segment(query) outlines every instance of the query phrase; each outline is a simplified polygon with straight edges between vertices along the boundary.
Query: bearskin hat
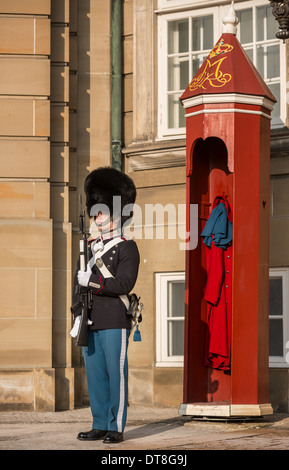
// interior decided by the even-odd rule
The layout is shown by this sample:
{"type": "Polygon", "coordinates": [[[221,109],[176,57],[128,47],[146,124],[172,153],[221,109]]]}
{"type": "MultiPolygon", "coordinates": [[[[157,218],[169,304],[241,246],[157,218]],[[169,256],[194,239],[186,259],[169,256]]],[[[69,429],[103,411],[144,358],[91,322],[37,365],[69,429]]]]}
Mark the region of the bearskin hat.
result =
{"type": "MultiPolygon", "coordinates": [[[[115,211],[116,206],[114,197],[119,196],[118,200],[119,208],[122,211],[125,206],[129,204],[134,204],[136,197],[136,189],[133,180],[126,174],[112,167],[101,167],[92,171],[86,178],[84,185],[84,189],[86,196],[86,203],[88,214],[92,216],[97,214],[90,213],[94,205],[99,204],[107,206],[112,217],[116,216],[115,211]]],[[[128,216],[126,212],[126,215],[121,217],[121,225],[132,216],[131,212],[128,216]]]]}

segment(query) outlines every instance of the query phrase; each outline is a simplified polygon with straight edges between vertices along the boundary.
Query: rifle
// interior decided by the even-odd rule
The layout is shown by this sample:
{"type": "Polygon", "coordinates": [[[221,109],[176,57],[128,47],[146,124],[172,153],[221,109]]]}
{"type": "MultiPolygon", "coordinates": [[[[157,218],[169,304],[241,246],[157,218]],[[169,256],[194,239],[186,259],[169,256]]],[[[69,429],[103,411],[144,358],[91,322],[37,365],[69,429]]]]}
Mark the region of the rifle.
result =
{"type": "MultiPolygon", "coordinates": [[[[76,342],[77,346],[88,346],[88,342],[89,324],[91,323],[88,317],[88,313],[91,308],[92,304],[92,294],[91,290],[86,287],[81,286],[77,285],[76,289],[79,296],[79,301],[71,307],[71,312],[73,315],[81,306],[81,318],[78,333],[76,338],[76,342]]],[[[80,270],[85,271],[87,270],[88,254],[88,238],[90,234],[85,231],[85,212],[82,208],[82,200],[80,194],[80,203],[79,226],[79,233],[81,234],[80,243],[80,270]]]]}

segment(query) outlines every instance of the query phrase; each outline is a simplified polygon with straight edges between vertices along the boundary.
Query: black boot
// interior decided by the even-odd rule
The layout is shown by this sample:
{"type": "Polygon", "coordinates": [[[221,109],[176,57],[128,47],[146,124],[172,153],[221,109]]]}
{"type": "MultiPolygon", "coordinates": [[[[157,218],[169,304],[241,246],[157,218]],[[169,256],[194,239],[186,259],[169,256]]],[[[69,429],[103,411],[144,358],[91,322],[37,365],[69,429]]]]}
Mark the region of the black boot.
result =
{"type": "Polygon", "coordinates": [[[123,433],[114,431],[108,431],[106,435],[104,440],[102,441],[105,443],[118,443],[122,441],[123,439],[123,433]]]}
{"type": "Polygon", "coordinates": [[[97,440],[102,439],[105,435],[106,437],[107,431],[92,429],[91,431],[85,432],[80,432],[77,437],[80,440],[90,441],[91,440],[97,440]]]}

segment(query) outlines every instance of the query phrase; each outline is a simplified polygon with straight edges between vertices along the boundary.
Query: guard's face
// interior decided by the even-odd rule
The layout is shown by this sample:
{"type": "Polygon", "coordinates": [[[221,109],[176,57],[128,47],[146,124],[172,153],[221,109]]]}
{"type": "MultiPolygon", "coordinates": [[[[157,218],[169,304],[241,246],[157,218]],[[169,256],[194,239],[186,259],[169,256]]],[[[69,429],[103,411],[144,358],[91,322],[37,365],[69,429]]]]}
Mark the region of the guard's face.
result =
{"type": "Polygon", "coordinates": [[[103,204],[96,204],[91,208],[90,215],[93,219],[91,227],[91,232],[96,227],[98,231],[102,232],[114,229],[120,229],[120,219],[121,221],[119,214],[113,217],[109,210],[107,206],[103,204]]]}
{"type": "Polygon", "coordinates": [[[90,211],[90,216],[94,218],[94,221],[96,225],[100,227],[108,224],[110,220],[111,215],[108,207],[104,204],[96,204],[94,205],[93,205],[90,211]]]}
{"type": "Polygon", "coordinates": [[[105,227],[111,223],[110,214],[108,213],[99,211],[97,215],[98,216],[94,216],[94,220],[99,229],[101,229],[105,227]]]}

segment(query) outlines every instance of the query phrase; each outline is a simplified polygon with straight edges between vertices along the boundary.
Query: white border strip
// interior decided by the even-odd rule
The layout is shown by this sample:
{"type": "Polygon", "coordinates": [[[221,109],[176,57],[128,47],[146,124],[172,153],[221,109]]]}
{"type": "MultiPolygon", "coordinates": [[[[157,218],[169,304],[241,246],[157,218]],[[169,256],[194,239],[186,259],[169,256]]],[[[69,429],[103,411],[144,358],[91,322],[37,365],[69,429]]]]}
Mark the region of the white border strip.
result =
{"type": "Polygon", "coordinates": [[[219,113],[217,114],[224,113],[238,113],[249,114],[260,115],[270,120],[273,118],[267,114],[260,111],[248,110],[241,109],[235,108],[225,108],[223,109],[207,109],[198,111],[191,113],[185,114],[186,119],[188,117],[196,116],[202,114],[208,114],[219,113]]]}
{"type": "Polygon", "coordinates": [[[36,126],[36,103],[35,99],[33,99],[32,104],[32,124],[33,128],[32,130],[33,134],[33,138],[35,136],[36,126]]]}
{"type": "Polygon", "coordinates": [[[274,102],[263,96],[249,95],[233,93],[224,94],[213,94],[201,95],[189,98],[183,100],[182,103],[185,109],[196,106],[204,104],[229,103],[247,104],[260,106],[264,107],[269,110],[272,111],[274,107],[274,102]]]}
{"type": "Polygon", "coordinates": [[[121,332],[122,337],[121,342],[120,366],[120,390],[119,407],[117,415],[117,426],[118,432],[122,432],[123,430],[123,417],[125,405],[125,385],[124,368],[126,353],[126,347],[127,333],[126,329],[122,329],[121,332]]]}
{"type": "Polygon", "coordinates": [[[33,25],[33,52],[34,56],[36,53],[36,18],[34,18],[33,25]]]}

